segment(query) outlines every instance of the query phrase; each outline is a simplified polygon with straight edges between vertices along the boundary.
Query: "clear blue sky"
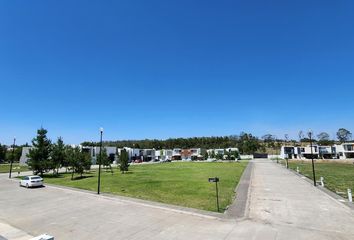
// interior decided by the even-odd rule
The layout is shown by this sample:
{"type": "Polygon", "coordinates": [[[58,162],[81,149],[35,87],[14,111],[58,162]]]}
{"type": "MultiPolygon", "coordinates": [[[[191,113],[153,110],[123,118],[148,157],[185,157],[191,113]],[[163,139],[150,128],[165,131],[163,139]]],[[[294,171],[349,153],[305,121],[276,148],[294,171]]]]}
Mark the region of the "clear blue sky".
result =
{"type": "Polygon", "coordinates": [[[283,1],[246,0],[240,1],[145,1],[13,1],[0,1],[0,98],[2,106],[0,114],[0,143],[11,143],[14,134],[20,143],[30,142],[41,125],[49,130],[49,136],[53,139],[61,135],[66,143],[78,143],[85,140],[98,140],[100,125],[105,129],[105,139],[132,139],[224,135],[237,134],[243,130],[259,136],[269,132],[282,138],[286,133],[295,138],[299,130],[327,131],[332,135],[342,126],[354,132],[354,1],[313,0],[283,1]]]}

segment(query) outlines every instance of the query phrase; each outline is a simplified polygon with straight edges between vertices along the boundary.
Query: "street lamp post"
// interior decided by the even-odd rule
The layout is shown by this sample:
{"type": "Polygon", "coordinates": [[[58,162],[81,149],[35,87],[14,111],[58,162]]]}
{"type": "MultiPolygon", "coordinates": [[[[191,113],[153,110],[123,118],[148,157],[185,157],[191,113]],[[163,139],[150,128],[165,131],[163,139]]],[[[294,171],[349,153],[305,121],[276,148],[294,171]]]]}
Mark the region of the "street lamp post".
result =
{"type": "Polygon", "coordinates": [[[313,152],[312,136],[312,134],[313,134],[311,130],[310,130],[308,134],[310,141],[311,154],[312,164],[312,168],[313,176],[314,186],[316,186],[316,182],[315,169],[314,163],[313,152]]]}
{"type": "MultiPolygon", "coordinates": [[[[288,170],[289,166],[288,159],[289,157],[287,153],[285,157],[286,163],[286,167],[288,170]]],[[[285,147],[287,145],[288,139],[288,134],[285,134],[285,147]]]]}
{"type": "Polygon", "coordinates": [[[100,148],[99,163],[98,179],[98,183],[97,194],[100,194],[100,180],[101,168],[102,152],[102,141],[103,129],[101,126],[100,131],[100,148]]]}
{"type": "Polygon", "coordinates": [[[12,151],[12,157],[10,161],[10,167],[9,174],[9,178],[11,178],[12,171],[12,167],[15,154],[14,156],[14,154],[16,139],[16,137],[14,137],[14,139],[12,151]]]}

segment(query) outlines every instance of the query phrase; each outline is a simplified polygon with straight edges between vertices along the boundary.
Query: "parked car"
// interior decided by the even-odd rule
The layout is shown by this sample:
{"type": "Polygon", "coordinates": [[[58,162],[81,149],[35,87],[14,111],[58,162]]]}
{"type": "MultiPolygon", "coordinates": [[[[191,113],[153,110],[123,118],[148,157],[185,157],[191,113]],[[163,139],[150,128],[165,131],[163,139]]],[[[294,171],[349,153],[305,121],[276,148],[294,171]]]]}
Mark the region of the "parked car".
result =
{"type": "Polygon", "coordinates": [[[21,180],[20,181],[20,186],[23,186],[27,188],[32,187],[36,187],[43,186],[43,179],[41,177],[37,176],[26,176],[21,180]]]}

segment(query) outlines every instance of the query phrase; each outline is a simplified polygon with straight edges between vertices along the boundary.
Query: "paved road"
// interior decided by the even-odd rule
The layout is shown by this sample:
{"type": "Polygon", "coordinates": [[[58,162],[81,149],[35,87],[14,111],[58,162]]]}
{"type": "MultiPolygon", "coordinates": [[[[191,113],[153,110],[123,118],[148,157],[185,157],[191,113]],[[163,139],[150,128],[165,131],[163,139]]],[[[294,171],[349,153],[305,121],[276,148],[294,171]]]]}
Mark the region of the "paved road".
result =
{"type": "Polygon", "coordinates": [[[268,224],[275,229],[279,239],[354,239],[354,211],[337,200],[334,199],[319,189],[315,188],[312,184],[290,171],[279,165],[270,163],[266,160],[257,160],[254,165],[251,189],[249,216],[251,219],[268,224]]]}
{"type": "Polygon", "coordinates": [[[32,235],[37,235],[45,232],[55,236],[56,240],[65,239],[201,239],[287,239],[354,239],[354,212],[297,176],[278,165],[267,160],[258,160],[253,163],[250,194],[248,209],[248,218],[240,220],[225,218],[219,218],[218,216],[169,208],[162,205],[116,197],[99,196],[90,193],[48,186],[44,188],[34,189],[18,188],[16,182],[6,179],[5,175],[0,176],[0,222],[6,223],[18,228],[32,235]]]}

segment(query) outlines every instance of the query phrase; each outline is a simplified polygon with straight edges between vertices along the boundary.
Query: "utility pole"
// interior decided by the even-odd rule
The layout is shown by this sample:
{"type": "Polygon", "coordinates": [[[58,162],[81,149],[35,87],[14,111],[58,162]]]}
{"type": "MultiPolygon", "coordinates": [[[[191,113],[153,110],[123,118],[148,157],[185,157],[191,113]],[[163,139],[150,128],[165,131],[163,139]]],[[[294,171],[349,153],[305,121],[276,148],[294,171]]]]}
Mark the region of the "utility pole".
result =
{"type": "Polygon", "coordinates": [[[103,129],[101,126],[100,131],[100,148],[99,163],[98,179],[97,195],[98,194],[100,194],[100,183],[101,168],[102,152],[102,141],[103,129]]]}
{"type": "Polygon", "coordinates": [[[310,142],[311,154],[312,164],[312,168],[313,176],[314,186],[316,186],[316,182],[315,169],[314,162],[313,151],[312,136],[313,134],[311,130],[309,130],[308,137],[309,135],[310,142]]]}
{"type": "Polygon", "coordinates": [[[10,167],[9,174],[9,178],[11,178],[12,173],[12,169],[13,161],[15,157],[14,153],[15,147],[16,137],[14,137],[14,139],[12,151],[12,157],[10,161],[10,167]]]}

